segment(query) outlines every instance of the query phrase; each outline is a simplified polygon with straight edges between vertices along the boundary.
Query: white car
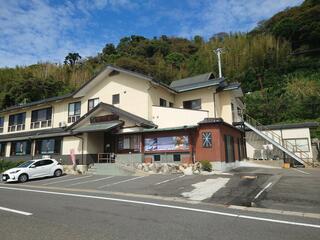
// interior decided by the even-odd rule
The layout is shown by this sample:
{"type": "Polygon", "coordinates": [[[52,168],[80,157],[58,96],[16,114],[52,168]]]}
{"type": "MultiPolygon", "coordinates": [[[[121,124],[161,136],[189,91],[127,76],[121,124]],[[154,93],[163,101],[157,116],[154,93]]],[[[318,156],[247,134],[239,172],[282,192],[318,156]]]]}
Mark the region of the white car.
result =
{"type": "Polygon", "coordinates": [[[63,168],[61,164],[55,160],[53,159],[37,159],[35,160],[30,160],[23,163],[15,168],[10,169],[6,171],[2,174],[2,180],[5,182],[25,182],[29,180],[30,179],[40,178],[50,176],[58,177],[62,175],[63,173],[63,168]]]}

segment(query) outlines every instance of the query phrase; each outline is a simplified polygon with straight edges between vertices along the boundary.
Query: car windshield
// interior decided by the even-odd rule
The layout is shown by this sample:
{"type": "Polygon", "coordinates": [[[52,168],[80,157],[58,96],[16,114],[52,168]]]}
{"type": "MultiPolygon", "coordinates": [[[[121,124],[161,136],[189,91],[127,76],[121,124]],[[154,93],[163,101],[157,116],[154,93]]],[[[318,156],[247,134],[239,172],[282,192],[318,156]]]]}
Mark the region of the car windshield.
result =
{"type": "Polygon", "coordinates": [[[23,163],[18,166],[18,168],[25,168],[29,166],[33,163],[35,162],[33,161],[27,161],[23,163]]]}

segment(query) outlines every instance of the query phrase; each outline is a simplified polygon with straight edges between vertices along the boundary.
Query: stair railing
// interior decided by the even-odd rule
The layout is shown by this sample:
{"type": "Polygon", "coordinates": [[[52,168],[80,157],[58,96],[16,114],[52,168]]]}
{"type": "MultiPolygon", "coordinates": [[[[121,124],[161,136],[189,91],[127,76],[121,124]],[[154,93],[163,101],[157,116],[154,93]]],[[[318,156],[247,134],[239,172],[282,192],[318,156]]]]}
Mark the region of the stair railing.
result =
{"type": "Polygon", "coordinates": [[[283,147],[297,156],[305,163],[307,164],[311,164],[307,161],[305,161],[305,159],[309,159],[309,155],[304,152],[297,146],[295,146],[287,140],[283,139],[282,137],[272,130],[259,122],[257,120],[246,114],[244,116],[245,121],[246,121],[251,125],[259,130],[264,134],[281,145],[283,147]]]}

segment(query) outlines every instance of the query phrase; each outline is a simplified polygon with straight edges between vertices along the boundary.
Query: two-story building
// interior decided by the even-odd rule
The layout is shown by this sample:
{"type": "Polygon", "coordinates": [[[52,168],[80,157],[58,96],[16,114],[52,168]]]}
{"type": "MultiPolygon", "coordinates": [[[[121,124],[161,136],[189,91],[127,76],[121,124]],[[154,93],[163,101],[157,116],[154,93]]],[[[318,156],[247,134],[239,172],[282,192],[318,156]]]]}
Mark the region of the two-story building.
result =
{"type": "Polygon", "coordinates": [[[168,86],[148,76],[113,66],[108,66],[74,92],[67,95],[11,107],[0,111],[0,158],[11,160],[24,160],[48,155],[69,164],[71,156],[76,158],[78,164],[90,164],[98,161],[121,162],[175,162],[190,163],[201,160],[210,160],[216,169],[223,169],[234,164],[245,156],[245,150],[242,131],[232,125],[233,122],[238,122],[243,108],[242,91],[239,84],[228,84],[224,78],[215,78],[214,73],[209,73],[174,81],[168,86]]]}

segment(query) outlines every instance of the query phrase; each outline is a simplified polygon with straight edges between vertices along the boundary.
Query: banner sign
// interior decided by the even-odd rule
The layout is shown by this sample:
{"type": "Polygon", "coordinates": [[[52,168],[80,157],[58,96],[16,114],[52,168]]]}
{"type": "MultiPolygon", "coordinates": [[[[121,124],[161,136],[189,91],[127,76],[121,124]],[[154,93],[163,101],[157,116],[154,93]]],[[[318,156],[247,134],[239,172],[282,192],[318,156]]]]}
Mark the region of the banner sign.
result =
{"type": "Polygon", "coordinates": [[[172,136],[170,137],[166,137],[146,138],[145,141],[145,145],[144,150],[147,151],[156,151],[175,150],[188,150],[189,148],[189,141],[188,136],[172,136]]]}
{"type": "Polygon", "coordinates": [[[107,115],[101,116],[91,117],[90,119],[90,123],[95,123],[106,122],[110,121],[119,120],[119,116],[118,115],[110,114],[112,115],[107,115]]]}

